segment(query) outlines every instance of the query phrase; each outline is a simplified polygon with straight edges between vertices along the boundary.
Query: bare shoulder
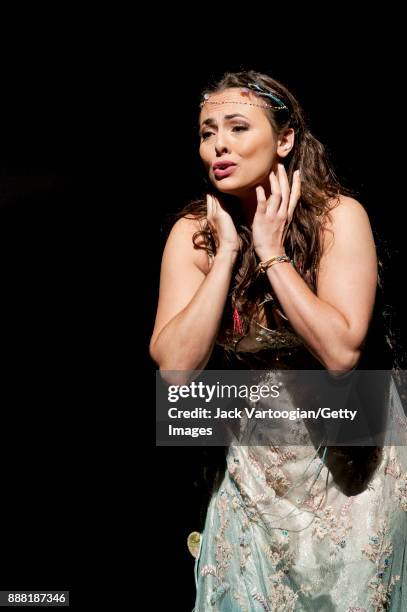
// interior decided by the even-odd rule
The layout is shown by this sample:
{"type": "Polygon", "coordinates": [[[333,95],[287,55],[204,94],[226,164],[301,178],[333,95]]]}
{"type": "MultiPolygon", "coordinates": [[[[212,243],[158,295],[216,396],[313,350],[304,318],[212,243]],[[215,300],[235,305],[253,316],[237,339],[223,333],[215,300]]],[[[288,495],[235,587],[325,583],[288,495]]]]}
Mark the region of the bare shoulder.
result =
{"type": "Polygon", "coordinates": [[[341,195],[337,198],[329,200],[330,210],[330,214],[332,219],[339,220],[349,218],[353,218],[358,217],[365,218],[367,217],[367,213],[364,206],[360,202],[354,198],[345,195],[341,195]]]}
{"type": "Polygon", "coordinates": [[[349,196],[341,195],[339,197],[329,201],[329,218],[327,217],[323,226],[323,233],[324,251],[330,248],[336,240],[341,240],[345,235],[349,239],[365,238],[372,239],[372,231],[368,214],[364,206],[357,200],[349,196]]]}
{"type": "Polygon", "coordinates": [[[168,237],[165,250],[177,257],[185,257],[190,258],[195,265],[203,272],[207,274],[209,270],[209,262],[207,253],[204,249],[195,247],[194,243],[203,246],[203,240],[198,234],[194,242],[194,235],[204,229],[203,220],[197,216],[189,215],[180,218],[175,222],[168,237]]]}
{"type": "Polygon", "coordinates": [[[174,236],[187,235],[192,234],[200,229],[200,222],[198,218],[194,216],[184,216],[177,219],[173,226],[171,230],[170,235],[174,236]]]}

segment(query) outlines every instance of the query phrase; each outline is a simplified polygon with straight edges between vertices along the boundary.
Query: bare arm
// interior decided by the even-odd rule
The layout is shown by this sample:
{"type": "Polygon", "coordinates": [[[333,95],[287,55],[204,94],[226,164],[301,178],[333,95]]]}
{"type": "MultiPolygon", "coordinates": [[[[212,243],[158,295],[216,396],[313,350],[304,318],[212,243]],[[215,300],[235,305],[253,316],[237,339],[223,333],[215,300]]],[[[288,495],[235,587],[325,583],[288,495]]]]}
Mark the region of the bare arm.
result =
{"type": "Polygon", "coordinates": [[[329,231],[324,232],[323,250],[318,277],[317,296],[312,292],[300,276],[289,263],[281,263],[271,266],[267,272],[271,284],[289,321],[313,354],[330,371],[345,371],[354,368],[358,363],[373,311],[377,282],[377,260],[375,246],[368,216],[361,204],[352,198],[342,197],[339,206],[331,210],[333,239],[329,231]]]}
{"type": "MultiPolygon", "coordinates": [[[[192,234],[199,229],[198,221],[181,218],[174,226],[167,241],[162,259],[159,300],[155,324],[150,344],[150,354],[162,372],[196,370],[205,368],[213,349],[225,304],[236,254],[228,250],[219,250],[210,268],[207,261],[206,251],[193,249],[192,234]]],[[[173,379],[178,384],[183,384],[179,375],[173,379]]]]}

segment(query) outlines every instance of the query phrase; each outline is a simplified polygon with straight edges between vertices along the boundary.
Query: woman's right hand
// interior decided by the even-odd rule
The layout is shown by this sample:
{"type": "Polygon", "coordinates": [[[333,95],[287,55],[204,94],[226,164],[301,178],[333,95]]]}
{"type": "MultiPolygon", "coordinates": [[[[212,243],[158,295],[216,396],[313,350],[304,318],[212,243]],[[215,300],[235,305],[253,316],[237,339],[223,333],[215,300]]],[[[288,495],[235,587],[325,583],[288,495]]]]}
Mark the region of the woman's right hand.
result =
{"type": "Polygon", "coordinates": [[[232,218],[226,210],[218,198],[208,193],[206,197],[207,203],[207,220],[210,226],[215,242],[217,253],[222,252],[229,252],[237,255],[240,247],[240,239],[234,224],[232,218]]]}

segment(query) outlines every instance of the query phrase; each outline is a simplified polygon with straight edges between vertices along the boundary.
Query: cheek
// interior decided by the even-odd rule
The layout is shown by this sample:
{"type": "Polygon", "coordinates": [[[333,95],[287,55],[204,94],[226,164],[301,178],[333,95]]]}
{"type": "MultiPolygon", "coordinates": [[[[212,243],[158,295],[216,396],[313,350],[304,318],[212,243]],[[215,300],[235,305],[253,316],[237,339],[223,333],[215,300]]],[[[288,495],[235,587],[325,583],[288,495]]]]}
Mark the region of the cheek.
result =
{"type": "Polygon", "coordinates": [[[259,175],[269,172],[275,156],[275,152],[273,146],[271,146],[269,142],[258,144],[254,147],[248,148],[244,157],[244,159],[247,164],[247,169],[259,175]]]}
{"type": "Polygon", "coordinates": [[[199,155],[203,163],[206,165],[210,164],[210,157],[208,149],[208,147],[203,146],[205,145],[200,145],[199,150],[199,155]]]}
{"type": "Polygon", "coordinates": [[[249,139],[242,143],[240,152],[243,158],[250,159],[264,160],[267,159],[271,161],[274,151],[274,142],[269,138],[264,138],[264,135],[262,138],[256,137],[249,139]]]}

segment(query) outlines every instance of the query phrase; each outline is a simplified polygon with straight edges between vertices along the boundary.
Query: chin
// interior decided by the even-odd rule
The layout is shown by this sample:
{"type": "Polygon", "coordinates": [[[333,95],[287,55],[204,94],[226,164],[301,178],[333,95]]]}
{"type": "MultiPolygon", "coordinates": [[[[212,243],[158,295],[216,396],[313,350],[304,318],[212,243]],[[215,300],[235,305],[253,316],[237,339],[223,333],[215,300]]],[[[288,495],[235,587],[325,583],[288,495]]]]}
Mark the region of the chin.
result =
{"type": "Polygon", "coordinates": [[[240,192],[244,191],[249,187],[246,185],[242,185],[241,183],[237,183],[231,180],[224,179],[220,181],[213,181],[212,183],[217,190],[221,192],[233,194],[231,193],[235,192],[240,192]]]}
{"type": "Polygon", "coordinates": [[[222,186],[218,186],[217,189],[222,192],[226,194],[234,195],[235,196],[242,196],[246,194],[253,187],[250,185],[244,185],[238,184],[240,185],[222,186]]]}
{"type": "Polygon", "coordinates": [[[225,194],[226,195],[234,196],[238,197],[241,193],[241,190],[240,190],[236,188],[231,188],[229,189],[225,187],[226,188],[223,188],[217,187],[217,190],[221,193],[225,194]]]}

